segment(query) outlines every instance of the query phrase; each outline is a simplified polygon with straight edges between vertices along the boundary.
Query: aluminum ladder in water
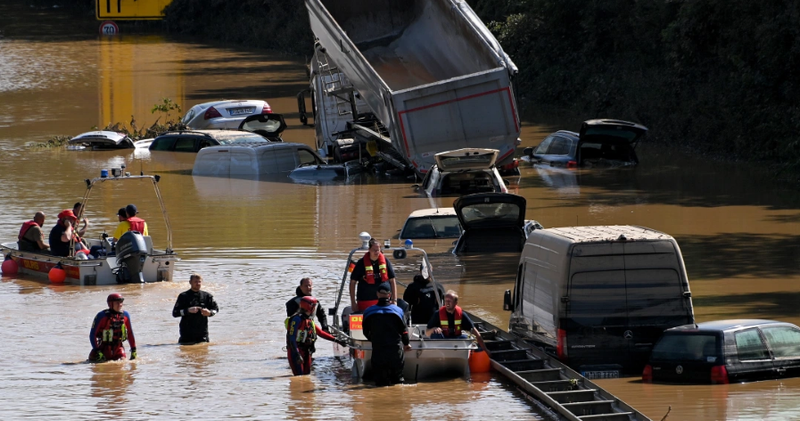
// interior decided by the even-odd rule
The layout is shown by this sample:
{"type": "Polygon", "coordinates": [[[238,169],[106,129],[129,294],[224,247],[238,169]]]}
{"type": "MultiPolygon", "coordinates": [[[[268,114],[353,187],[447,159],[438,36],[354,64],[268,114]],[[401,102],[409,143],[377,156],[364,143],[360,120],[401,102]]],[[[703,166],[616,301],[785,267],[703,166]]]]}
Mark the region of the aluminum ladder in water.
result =
{"type": "Polygon", "coordinates": [[[649,418],[532,344],[498,328],[471,314],[469,315],[484,340],[486,347],[491,352],[491,364],[493,368],[513,381],[523,393],[535,400],[541,408],[555,419],[574,421],[651,421],[649,418]]]}

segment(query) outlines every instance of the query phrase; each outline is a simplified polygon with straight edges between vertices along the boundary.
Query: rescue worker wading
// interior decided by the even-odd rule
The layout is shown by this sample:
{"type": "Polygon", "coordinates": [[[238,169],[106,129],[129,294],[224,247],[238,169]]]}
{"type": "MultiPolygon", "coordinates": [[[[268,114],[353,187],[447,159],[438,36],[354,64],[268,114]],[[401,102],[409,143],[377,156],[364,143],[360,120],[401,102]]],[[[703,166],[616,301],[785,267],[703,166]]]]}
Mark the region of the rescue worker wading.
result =
{"type": "MultiPolygon", "coordinates": [[[[285,303],[287,313],[287,317],[290,317],[296,313],[299,308],[302,297],[309,296],[313,296],[313,280],[307,277],[301,279],[300,284],[296,289],[296,296],[285,303]]],[[[322,330],[329,332],[329,328],[327,322],[327,318],[324,309],[318,300],[317,304],[316,315],[317,321],[320,325],[322,330]]]]}
{"type": "Polygon", "coordinates": [[[190,289],[179,294],[172,312],[173,317],[181,317],[179,328],[180,332],[179,343],[183,345],[189,345],[204,342],[209,342],[208,318],[214,316],[220,310],[212,294],[201,290],[202,284],[202,276],[194,272],[190,277],[190,289]]]}
{"type": "Polygon", "coordinates": [[[312,359],[312,355],[315,351],[315,342],[318,336],[331,341],[337,342],[333,336],[323,330],[314,323],[313,316],[317,302],[316,298],[309,296],[305,296],[301,298],[299,308],[296,313],[285,321],[287,332],[286,340],[287,344],[287,355],[293,375],[305,375],[310,374],[312,359]]]}
{"type": "Polygon", "coordinates": [[[370,307],[364,311],[362,324],[364,334],[370,341],[372,345],[372,354],[371,363],[374,379],[377,386],[387,386],[403,382],[404,352],[411,350],[410,342],[403,311],[400,307],[391,303],[391,286],[387,283],[381,283],[377,291],[378,304],[370,307]]]}
{"type": "Polygon", "coordinates": [[[89,361],[96,362],[124,359],[126,355],[122,343],[127,340],[129,342],[131,354],[131,361],[137,357],[135,340],[128,311],[121,311],[124,299],[120,293],[112,293],[107,298],[108,308],[98,313],[94,319],[90,333],[90,339],[92,350],[89,356],[89,361]]]}

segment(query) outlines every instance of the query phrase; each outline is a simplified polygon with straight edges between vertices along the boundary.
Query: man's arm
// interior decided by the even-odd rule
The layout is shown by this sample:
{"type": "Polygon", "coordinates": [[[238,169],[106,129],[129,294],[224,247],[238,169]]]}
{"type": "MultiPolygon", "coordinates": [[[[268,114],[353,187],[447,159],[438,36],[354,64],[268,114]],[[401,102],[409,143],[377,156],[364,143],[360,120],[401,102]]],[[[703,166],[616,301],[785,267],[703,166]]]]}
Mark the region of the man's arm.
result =
{"type": "Polygon", "coordinates": [[[132,349],[136,349],[136,344],[134,334],[132,327],[131,320],[129,313],[126,311],[122,314],[124,314],[124,320],[127,330],[127,337],[129,344],[132,349]]]}
{"type": "Polygon", "coordinates": [[[318,304],[316,314],[317,319],[319,322],[320,326],[324,331],[328,332],[329,328],[328,329],[327,317],[325,311],[325,310],[322,306],[318,304]]]}
{"type": "Polygon", "coordinates": [[[41,249],[47,249],[49,248],[49,244],[45,243],[44,240],[44,234],[43,230],[40,228],[38,230],[37,241],[38,247],[41,249]]]}
{"type": "Polygon", "coordinates": [[[391,288],[392,293],[392,297],[390,301],[392,303],[396,303],[397,301],[397,292],[396,279],[394,278],[390,278],[389,281],[391,288]]]}
{"type": "Polygon", "coordinates": [[[79,236],[82,237],[83,237],[88,227],[89,223],[87,218],[83,218],[82,220],[83,224],[83,227],[76,231],[79,236]]]}
{"type": "Polygon", "coordinates": [[[97,314],[92,324],[89,337],[92,349],[98,349],[99,347],[98,336],[99,338],[98,331],[100,328],[101,322],[104,317],[103,312],[97,314]]]}
{"type": "Polygon", "coordinates": [[[65,220],[66,229],[65,230],[62,234],[61,239],[62,242],[70,242],[73,235],[73,229],[72,225],[71,220],[67,219],[68,220],[65,220]]]}
{"type": "Polygon", "coordinates": [[[357,280],[351,278],[349,285],[349,289],[351,306],[351,311],[356,312],[358,308],[357,309],[356,300],[356,286],[357,280]]]}
{"type": "Polygon", "coordinates": [[[178,297],[174,306],[172,313],[173,317],[182,317],[188,313],[188,305],[182,301],[183,296],[182,292],[178,297]]]}
{"type": "Polygon", "coordinates": [[[144,226],[143,232],[142,234],[143,236],[147,236],[149,235],[148,230],[148,226],[146,222],[145,221],[144,226]]]}
{"type": "Polygon", "coordinates": [[[212,294],[209,293],[205,293],[205,301],[204,305],[207,306],[200,311],[203,316],[210,317],[214,316],[219,310],[218,306],[214,299],[212,294]]]}
{"type": "Polygon", "coordinates": [[[439,313],[437,310],[432,316],[427,325],[427,328],[425,334],[429,337],[434,333],[442,333],[440,326],[441,326],[441,322],[439,318],[439,313]]]}

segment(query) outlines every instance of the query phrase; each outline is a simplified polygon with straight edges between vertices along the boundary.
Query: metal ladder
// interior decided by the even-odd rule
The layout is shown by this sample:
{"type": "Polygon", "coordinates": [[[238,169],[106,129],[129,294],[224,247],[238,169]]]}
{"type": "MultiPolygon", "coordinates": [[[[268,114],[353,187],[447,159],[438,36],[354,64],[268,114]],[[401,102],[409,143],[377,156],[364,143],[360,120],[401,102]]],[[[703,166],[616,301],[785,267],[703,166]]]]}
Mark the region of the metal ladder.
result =
{"type": "Polygon", "coordinates": [[[521,391],[537,401],[546,409],[553,413],[556,419],[574,421],[651,421],[647,417],[537,347],[470,314],[471,318],[484,340],[486,347],[491,352],[491,364],[493,368],[513,381],[521,391]]]}
{"type": "Polygon", "coordinates": [[[320,75],[323,79],[323,83],[325,94],[334,97],[337,112],[339,116],[352,114],[353,105],[351,103],[353,100],[352,96],[354,89],[346,77],[330,59],[326,53],[317,49],[315,54],[320,75]]]}

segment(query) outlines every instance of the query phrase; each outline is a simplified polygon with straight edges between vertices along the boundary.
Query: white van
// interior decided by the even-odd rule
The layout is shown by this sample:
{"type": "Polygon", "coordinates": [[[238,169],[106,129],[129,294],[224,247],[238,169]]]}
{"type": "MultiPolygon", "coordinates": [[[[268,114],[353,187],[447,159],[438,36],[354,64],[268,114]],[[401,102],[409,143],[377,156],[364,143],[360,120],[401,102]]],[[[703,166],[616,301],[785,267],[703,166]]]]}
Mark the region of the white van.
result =
{"type": "Polygon", "coordinates": [[[624,373],[640,374],[655,343],[665,329],[695,322],[687,275],[680,250],[674,238],[656,230],[635,226],[583,226],[533,230],[528,237],[522,253],[513,295],[506,290],[505,308],[512,311],[508,330],[542,344],[561,360],[590,378],[617,377],[624,373]]]}

